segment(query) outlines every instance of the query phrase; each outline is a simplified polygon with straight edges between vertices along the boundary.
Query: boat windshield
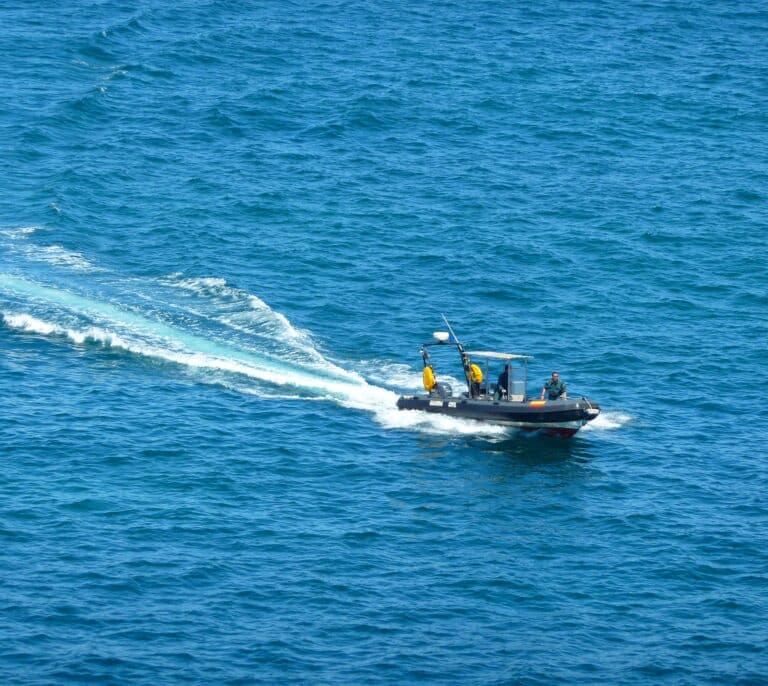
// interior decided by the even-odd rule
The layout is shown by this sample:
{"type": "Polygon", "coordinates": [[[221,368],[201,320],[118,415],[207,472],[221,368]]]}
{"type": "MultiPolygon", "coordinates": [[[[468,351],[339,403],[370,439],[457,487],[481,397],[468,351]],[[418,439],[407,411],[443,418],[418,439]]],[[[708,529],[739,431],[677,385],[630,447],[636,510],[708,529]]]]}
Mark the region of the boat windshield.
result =
{"type": "Polygon", "coordinates": [[[473,365],[477,365],[482,372],[483,381],[476,385],[473,390],[474,397],[481,398],[493,398],[497,399],[522,402],[526,400],[528,361],[532,357],[525,355],[487,351],[467,351],[466,354],[473,365]]]}

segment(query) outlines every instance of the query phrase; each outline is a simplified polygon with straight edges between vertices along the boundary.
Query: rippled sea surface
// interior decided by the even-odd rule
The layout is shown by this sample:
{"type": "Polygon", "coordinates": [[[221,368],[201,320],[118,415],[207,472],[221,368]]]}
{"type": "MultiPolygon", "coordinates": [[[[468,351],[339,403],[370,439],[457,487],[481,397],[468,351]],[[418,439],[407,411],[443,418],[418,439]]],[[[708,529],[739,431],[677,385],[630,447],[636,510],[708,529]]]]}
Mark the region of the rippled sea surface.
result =
{"type": "MultiPolygon", "coordinates": [[[[768,414],[765,403],[768,319],[768,13],[760,3],[612,3],[80,2],[0,4],[0,617],[0,681],[9,684],[92,683],[193,683],[768,684],[768,414]],[[599,400],[604,414],[568,442],[396,410],[396,395],[421,387],[419,345],[441,326],[443,312],[468,346],[532,354],[530,393],[557,368],[570,390],[599,400]]],[[[455,360],[442,356],[437,375],[457,377],[455,360]]]]}

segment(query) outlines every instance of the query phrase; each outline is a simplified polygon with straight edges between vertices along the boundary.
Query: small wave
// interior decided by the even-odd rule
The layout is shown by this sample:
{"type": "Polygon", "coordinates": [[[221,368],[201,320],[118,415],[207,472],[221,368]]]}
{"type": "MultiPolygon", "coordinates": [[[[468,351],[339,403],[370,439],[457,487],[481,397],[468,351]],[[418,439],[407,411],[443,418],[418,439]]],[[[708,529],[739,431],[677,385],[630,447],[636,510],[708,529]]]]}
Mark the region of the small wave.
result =
{"type": "Polygon", "coordinates": [[[37,333],[44,335],[48,335],[60,332],[57,326],[26,314],[17,314],[3,313],[3,320],[8,327],[23,331],[37,333]]]}
{"type": "Polygon", "coordinates": [[[163,284],[191,292],[212,302],[219,310],[213,318],[220,323],[238,331],[253,335],[263,335],[265,330],[267,335],[273,337],[277,334],[283,342],[291,342],[301,348],[302,352],[306,353],[320,361],[327,362],[318,352],[311,335],[307,332],[294,326],[283,314],[273,309],[259,297],[239,288],[230,286],[225,279],[217,277],[184,278],[176,272],[160,280],[163,284]]]}
{"type": "Polygon", "coordinates": [[[10,313],[4,312],[2,316],[4,323],[10,328],[29,333],[35,333],[47,336],[55,335],[64,337],[77,344],[83,344],[87,342],[95,343],[110,347],[119,348],[130,351],[139,351],[115,334],[95,327],[90,327],[82,331],[69,328],[45,321],[31,315],[10,313]]]}
{"type": "Polygon", "coordinates": [[[98,269],[80,253],[67,250],[61,246],[57,245],[53,245],[39,248],[37,253],[31,256],[49,263],[60,266],[64,266],[75,270],[86,271],[94,271],[98,269]]]}
{"type": "Polygon", "coordinates": [[[584,430],[606,431],[618,429],[633,421],[633,417],[628,414],[616,411],[601,411],[600,415],[584,427],[584,430]]]}
{"type": "Polygon", "coordinates": [[[206,293],[214,289],[219,289],[227,287],[226,279],[215,277],[183,278],[181,273],[176,272],[167,277],[172,283],[176,287],[200,293],[206,293]]]}
{"type": "Polygon", "coordinates": [[[23,240],[40,229],[42,227],[36,226],[25,226],[12,229],[7,229],[0,232],[13,240],[23,240]]]}
{"type": "MultiPolygon", "coordinates": [[[[42,262],[61,267],[83,272],[101,272],[105,270],[96,266],[79,252],[69,250],[59,245],[42,246],[24,242],[16,244],[12,250],[24,255],[27,259],[38,262],[42,262]]],[[[42,228],[38,226],[27,226],[0,232],[14,241],[23,241],[42,228]]]]}
{"type": "MultiPolygon", "coordinates": [[[[267,360],[260,360],[254,356],[243,352],[240,358],[228,355],[223,347],[220,355],[203,350],[218,347],[178,331],[178,336],[163,336],[164,342],[151,339],[144,341],[134,337],[142,334],[137,330],[122,335],[100,327],[90,327],[79,329],[67,327],[26,314],[3,312],[3,320],[7,326],[27,332],[63,336],[77,344],[90,342],[124,350],[128,352],[194,368],[202,368],[238,374],[276,385],[286,385],[326,394],[343,396],[346,382],[311,377],[298,371],[285,370],[267,360]]],[[[170,329],[164,326],[163,330],[166,334],[170,329]]]]}

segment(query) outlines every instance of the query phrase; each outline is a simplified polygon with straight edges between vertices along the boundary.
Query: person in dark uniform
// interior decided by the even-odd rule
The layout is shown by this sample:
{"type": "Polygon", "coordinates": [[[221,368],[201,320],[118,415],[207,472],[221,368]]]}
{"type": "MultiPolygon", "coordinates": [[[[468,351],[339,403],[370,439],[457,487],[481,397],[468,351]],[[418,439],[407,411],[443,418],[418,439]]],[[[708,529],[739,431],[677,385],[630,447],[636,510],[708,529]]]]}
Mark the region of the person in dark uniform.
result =
{"type": "Polygon", "coordinates": [[[559,379],[559,375],[557,371],[554,371],[550,380],[546,381],[541,393],[541,400],[545,399],[545,395],[550,400],[563,399],[567,399],[566,384],[559,379]]]}
{"type": "Polygon", "coordinates": [[[504,368],[502,372],[499,376],[497,382],[497,392],[500,399],[507,397],[508,393],[509,372],[510,370],[508,363],[504,368]]]}

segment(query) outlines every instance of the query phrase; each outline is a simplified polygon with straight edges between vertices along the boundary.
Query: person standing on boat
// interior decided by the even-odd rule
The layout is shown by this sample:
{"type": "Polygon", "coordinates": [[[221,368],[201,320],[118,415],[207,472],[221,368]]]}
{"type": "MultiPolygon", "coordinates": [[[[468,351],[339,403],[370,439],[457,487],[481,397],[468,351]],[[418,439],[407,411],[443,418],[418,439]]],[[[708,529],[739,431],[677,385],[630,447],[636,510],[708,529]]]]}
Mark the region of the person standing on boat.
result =
{"type": "Polygon", "coordinates": [[[510,367],[508,363],[504,368],[502,372],[499,376],[497,382],[497,388],[499,399],[507,397],[508,393],[508,387],[510,367]]]}
{"type": "Polygon", "coordinates": [[[559,379],[559,375],[557,371],[554,371],[550,380],[546,381],[541,393],[541,400],[545,399],[545,394],[549,400],[567,399],[566,383],[559,379]]]}

